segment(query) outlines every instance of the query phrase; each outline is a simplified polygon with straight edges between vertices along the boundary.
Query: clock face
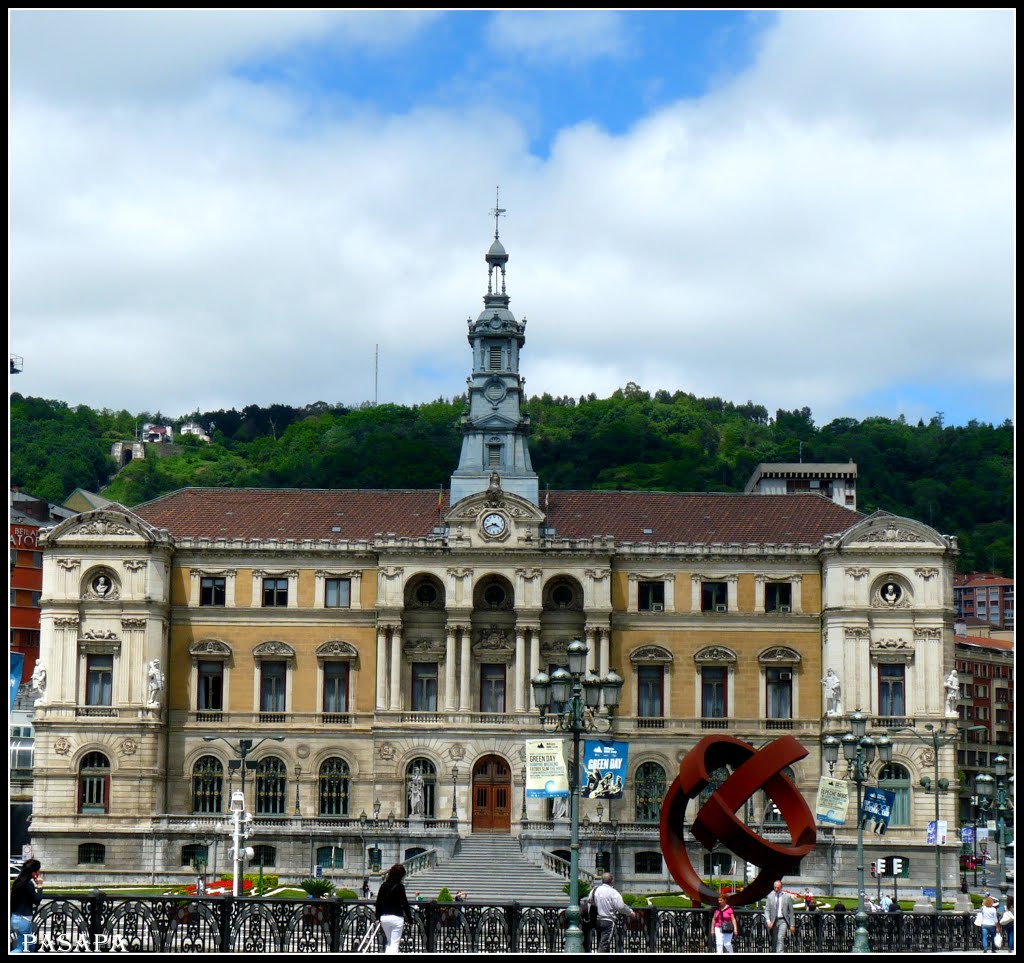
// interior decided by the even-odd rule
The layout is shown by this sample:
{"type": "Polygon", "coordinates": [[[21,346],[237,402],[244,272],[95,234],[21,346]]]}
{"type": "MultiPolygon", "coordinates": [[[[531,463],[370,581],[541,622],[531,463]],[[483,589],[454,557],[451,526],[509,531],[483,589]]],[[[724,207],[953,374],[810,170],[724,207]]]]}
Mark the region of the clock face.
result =
{"type": "Polygon", "coordinates": [[[498,513],[490,513],[483,518],[483,530],[487,535],[494,536],[500,535],[505,531],[506,523],[504,516],[498,513]]]}

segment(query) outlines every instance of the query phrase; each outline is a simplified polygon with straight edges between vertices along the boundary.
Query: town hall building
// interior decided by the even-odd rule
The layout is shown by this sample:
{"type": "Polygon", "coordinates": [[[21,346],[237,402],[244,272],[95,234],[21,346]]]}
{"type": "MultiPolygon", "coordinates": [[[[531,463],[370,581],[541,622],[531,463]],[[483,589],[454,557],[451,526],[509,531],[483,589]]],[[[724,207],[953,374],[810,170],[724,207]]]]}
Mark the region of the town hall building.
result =
{"type": "MultiPolygon", "coordinates": [[[[244,789],[259,864],[283,879],[302,879],[318,867],[353,888],[368,870],[426,854],[442,864],[465,838],[479,834],[509,835],[536,864],[559,865],[569,849],[569,823],[548,800],[525,797],[525,739],[544,735],[529,681],[567,663],[567,644],[582,639],[592,671],[624,680],[608,735],[630,747],[623,795],[604,804],[584,801],[581,865],[590,872],[611,868],[627,891],[662,891],[672,886],[657,840],[661,801],[685,753],[708,733],[726,733],[758,745],[789,732],[811,751],[789,773],[812,807],[823,774],[822,737],[847,730],[849,713],[860,708],[872,734],[891,734],[894,760],[871,778],[897,794],[888,836],[867,849],[908,854],[917,885],[934,883],[934,847],[924,843],[935,802],[918,784],[936,768],[930,748],[899,733],[903,726],[956,727],[942,684],[954,661],[952,579],[957,541],[917,521],[881,513],[867,516],[815,489],[710,495],[663,492],[543,491],[532,467],[520,369],[527,325],[509,311],[505,249],[494,231],[483,311],[467,327],[471,358],[462,450],[447,493],[430,490],[181,489],[129,510],[116,505],[82,513],[45,531],[40,667],[34,690],[36,743],[31,842],[50,879],[101,886],[230,871],[225,823],[232,789],[244,789]],[[822,683],[827,675],[838,682],[828,715],[822,683]]],[[[855,885],[855,820],[825,829],[798,880],[820,890],[855,885]]],[[[784,832],[770,799],[759,796],[745,810],[747,821],[765,835],[784,832]]],[[[747,867],[694,848],[695,867],[741,880],[747,867]]],[[[955,744],[942,748],[939,771],[955,783],[955,744]]],[[[953,839],[943,858],[951,891],[957,880],[953,839]]],[[[955,826],[956,794],[940,798],[941,816],[955,826]]]]}

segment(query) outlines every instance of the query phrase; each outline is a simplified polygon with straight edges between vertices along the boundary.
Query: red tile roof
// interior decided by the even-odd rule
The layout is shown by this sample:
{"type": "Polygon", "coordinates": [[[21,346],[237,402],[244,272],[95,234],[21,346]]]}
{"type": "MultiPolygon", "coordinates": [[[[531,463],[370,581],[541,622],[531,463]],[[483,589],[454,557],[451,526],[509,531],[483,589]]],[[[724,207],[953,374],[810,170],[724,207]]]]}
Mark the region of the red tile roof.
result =
{"type": "MultiPolygon", "coordinates": [[[[583,538],[610,535],[619,541],[660,542],[818,543],[824,535],[841,533],[865,517],[861,514],[842,507],[817,494],[764,495],[581,491],[554,491],[541,493],[541,506],[558,538],[583,538]]],[[[429,535],[447,509],[449,493],[444,491],[439,513],[437,490],[181,489],[134,509],[142,519],[179,537],[287,539],[370,539],[381,532],[416,538],[429,535]]]]}
{"type": "Polygon", "coordinates": [[[955,644],[960,644],[1005,651],[1011,651],[1015,648],[1012,640],[997,639],[988,637],[970,636],[955,636],[955,644]]]}

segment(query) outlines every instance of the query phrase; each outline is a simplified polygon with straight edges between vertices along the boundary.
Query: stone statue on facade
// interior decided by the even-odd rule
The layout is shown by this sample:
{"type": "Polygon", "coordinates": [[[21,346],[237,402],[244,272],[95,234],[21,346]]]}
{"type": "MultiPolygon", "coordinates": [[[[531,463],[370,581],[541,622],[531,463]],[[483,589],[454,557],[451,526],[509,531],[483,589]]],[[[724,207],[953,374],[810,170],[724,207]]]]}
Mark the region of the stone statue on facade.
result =
{"type": "Polygon", "coordinates": [[[960,697],[960,683],[956,669],[953,668],[943,684],[946,692],[946,716],[957,716],[957,704],[960,697]]]}
{"type": "Polygon", "coordinates": [[[45,666],[41,661],[37,661],[32,674],[30,684],[32,689],[35,689],[39,694],[36,700],[37,703],[42,701],[45,695],[45,690],[47,682],[47,674],[45,666]]]}
{"type": "Polygon", "coordinates": [[[422,816],[424,812],[424,779],[422,774],[418,769],[411,774],[409,790],[409,809],[410,815],[417,816],[422,816]]]}
{"type": "Polygon", "coordinates": [[[164,676],[160,668],[160,664],[159,660],[151,660],[147,666],[147,705],[152,706],[160,706],[161,694],[164,688],[164,676]]]}
{"type": "Polygon", "coordinates": [[[835,674],[833,669],[829,668],[825,677],[822,681],[824,692],[826,712],[826,716],[838,716],[842,714],[841,695],[841,683],[839,677],[835,674]]]}
{"type": "Polygon", "coordinates": [[[557,819],[564,818],[568,818],[569,798],[567,795],[553,797],[552,812],[552,816],[557,819]]]}

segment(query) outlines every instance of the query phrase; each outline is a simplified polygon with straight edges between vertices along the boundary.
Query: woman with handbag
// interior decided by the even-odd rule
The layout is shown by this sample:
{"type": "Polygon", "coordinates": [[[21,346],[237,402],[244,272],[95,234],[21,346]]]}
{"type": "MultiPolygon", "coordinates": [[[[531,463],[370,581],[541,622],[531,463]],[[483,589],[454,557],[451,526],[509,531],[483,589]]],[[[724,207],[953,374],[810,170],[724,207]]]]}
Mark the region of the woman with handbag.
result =
{"type": "Polygon", "coordinates": [[[718,906],[713,915],[713,931],[717,953],[734,953],[732,942],[734,936],[738,932],[736,915],[732,907],[727,904],[725,895],[720,894],[718,898],[718,906]]]}
{"type": "Polygon", "coordinates": [[[1002,933],[1004,946],[1009,952],[1013,952],[1014,948],[1014,915],[1013,910],[1014,904],[1014,900],[1013,896],[1008,896],[1006,902],[1005,910],[999,920],[999,927],[1002,933]]]}
{"type": "Polygon", "coordinates": [[[406,921],[412,919],[412,911],[402,881],[406,875],[406,868],[400,863],[391,867],[377,893],[375,911],[384,933],[386,941],[385,954],[398,954],[402,935],[406,921]]]}
{"type": "Polygon", "coordinates": [[[990,946],[994,953],[996,949],[994,941],[998,924],[998,915],[994,899],[988,895],[984,900],[978,914],[978,924],[981,930],[982,953],[989,952],[990,946]]]}
{"type": "Polygon", "coordinates": [[[11,929],[16,939],[15,945],[9,952],[36,952],[38,947],[35,941],[33,922],[33,916],[42,899],[43,876],[40,861],[36,859],[28,859],[24,863],[10,891],[10,919],[11,929]]]}

